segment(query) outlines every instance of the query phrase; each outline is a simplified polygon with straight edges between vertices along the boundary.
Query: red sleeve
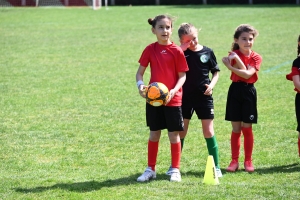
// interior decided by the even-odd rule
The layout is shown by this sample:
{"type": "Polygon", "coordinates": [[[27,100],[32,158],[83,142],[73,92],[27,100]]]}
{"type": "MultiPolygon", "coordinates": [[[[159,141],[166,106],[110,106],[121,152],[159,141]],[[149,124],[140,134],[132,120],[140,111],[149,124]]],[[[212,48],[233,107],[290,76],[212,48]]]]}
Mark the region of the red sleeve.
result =
{"type": "Polygon", "coordinates": [[[262,61],[262,58],[259,54],[255,53],[252,57],[251,61],[250,61],[249,65],[253,67],[258,71],[259,71],[262,61]]]}
{"type": "Polygon", "coordinates": [[[287,80],[293,81],[293,76],[298,75],[300,75],[299,69],[298,68],[293,66],[291,70],[291,73],[287,74],[286,77],[287,80]]]}
{"type": "Polygon", "coordinates": [[[146,47],[143,52],[139,60],[140,65],[144,67],[147,67],[150,62],[150,51],[151,53],[150,48],[151,46],[150,45],[146,47]]]}

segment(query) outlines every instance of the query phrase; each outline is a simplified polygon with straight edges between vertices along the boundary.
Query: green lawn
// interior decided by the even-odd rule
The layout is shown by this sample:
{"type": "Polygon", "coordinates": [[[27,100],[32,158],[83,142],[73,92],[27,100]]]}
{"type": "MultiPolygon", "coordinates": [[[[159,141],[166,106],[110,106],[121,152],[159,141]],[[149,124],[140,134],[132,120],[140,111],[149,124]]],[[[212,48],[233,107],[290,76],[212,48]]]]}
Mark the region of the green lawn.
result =
{"type": "MultiPolygon", "coordinates": [[[[285,74],[289,73],[292,62],[296,57],[300,7],[293,5],[249,5],[211,6],[152,6],[112,7],[95,11],[90,8],[0,8],[0,166],[0,199],[158,199],[299,199],[300,193],[299,187],[300,167],[297,149],[297,139],[293,84],[285,79],[285,74]],[[183,22],[189,22],[202,29],[199,36],[200,43],[214,49],[221,69],[219,81],[214,89],[215,111],[215,130],[219,145],[221,166],[224,176],[219,179],[221,185],[211,186],[202,183],[206,165],[207,153],[205,141],[202,135],[200,123],[194,115],[189,133],[185,141],[181,162],[182,183],[171,183],[165,173],[170,164],[170,144],[165,130],[160,142],[157,168],[157,179],[148,183],[139,183],[135,180],[144,170],[147,164],[147,143],[149,132],[145,124],[145,101],[139,96],[135,83],[135,74],[139,65],[138,60],[144,48],[150,43],[156,41],[156,37],[151,32],[147,19],[156,15],[167,13],[176,17],[172,39],[178,44],[177,28],[183,22]],[[255,136],[254,157],[255,173],[249,174],[241,170],[236,173],[226,173],[225,169],[230,161],[230,140],[231,124],[224,120],[227,91],[230,84],[230,73],[220,60],[230,50],[234,30],[240,23],[249,23],[259,30],[260,34],[252,48],[264,57],[257,84],[259,118],[258,124],[253,126],[255,136]]],[[[149,79],[149,69],[144,78],[149,79]]],[[[241,153],[241,166],[243,159],[243,147],[241,153]]]]}

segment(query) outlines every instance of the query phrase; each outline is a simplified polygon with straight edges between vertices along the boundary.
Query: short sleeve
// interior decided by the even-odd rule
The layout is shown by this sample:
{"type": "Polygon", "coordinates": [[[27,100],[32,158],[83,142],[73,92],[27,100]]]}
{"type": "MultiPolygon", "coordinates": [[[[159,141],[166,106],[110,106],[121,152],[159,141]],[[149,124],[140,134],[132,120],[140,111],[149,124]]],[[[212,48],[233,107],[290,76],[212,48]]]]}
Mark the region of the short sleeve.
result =
{"type": "Polygon", "coordinates": [[[255,54],[252,58],[249,64],[249,65],[253,67],[258,71],[260,70],[260,67],[262,62],[262,58],[259,54],[255,54]]]}
{"type": "Polygon", "coordinates": [[[290,73],[286,75],[286,79],[292,81],[293,81],[293,76],[298,75],[300,75],[299,69],[296,67],[292,67],[291,72],[290,73]]]}

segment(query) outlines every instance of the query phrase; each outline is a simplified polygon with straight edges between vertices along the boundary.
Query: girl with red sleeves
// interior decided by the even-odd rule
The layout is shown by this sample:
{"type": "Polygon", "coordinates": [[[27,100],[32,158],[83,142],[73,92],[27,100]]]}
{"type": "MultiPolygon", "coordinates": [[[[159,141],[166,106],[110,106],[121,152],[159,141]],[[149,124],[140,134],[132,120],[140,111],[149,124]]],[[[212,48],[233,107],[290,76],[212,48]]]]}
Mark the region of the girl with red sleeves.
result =
{"type": "Polygon", "coordinates": [[[297,57],[293,62],[291,70],[291,73],[286,75],[286,79],[292,81],[295,87],[295,89],[294,89],[297,93],[295,99],[295,109],[297,121],[298,140],[298,153],[300,158],[300,36],[299,34],[298,40],[298,44],[297,57]]]}
{"type": "Polygon", "coordinates": [[[172,170],[171,169],[170,180],[172,182],[180,182],[181,180],[180,168],[181,150],[179,131],[183,131],[183,121],[181,109],[182,99],[182,86],[186,80],[186,76],[185,72],[189,70],[183,52],[180,47],[170,40],[173,26],[173,21],[171,17],[167,15],[159,15],[152,19],[148,19],[148,23],[152,26],[152,33],[156,35],[157,41],[148,45],[144,50],[139,60],[140,65],[136,74],[137,87],[141,96],[145,98],[144,88],[146,87],[143,81],[143,75],[148,65],[150,65],[151,73],[149,84],[156,82],[160,82],[166,85],[170,92],[170,96],[166,105],[156,107],[146,103],[146,122],[150,130],[150,134],[148,142],[148,166],[142,175],[137,178],[137,182],[144,182],[156,178],[156,165],[159,142],[161,134],[161,130],[167,129],[170,142],[172,170]]]}
{"type": "Polygon", "coordinates": [[[228,91],[225,120],[230,121],[232,126],[231,141],[231,155],[232,159],[230,165],[225,169],[229,172],[235,172],[239,167],[239,159],[241,139],[241,133],[244,137],[244,151],[245,155],[244,166],[246,172],[254,172],[254,167],[252,163],[252,155],[254,143],[254,137],[251,125],[257,123],[258,114],[257,113],[257,94],[254,84],[258,79],[258,72],[263,58],[257,53],[252,50],[255,38],[258,36],[258,31],[252,26],[248,24],[241,24],[236,29],[234,35],[234,40],[231,51],[228,57],[224,57],[222,60],[225,65],[231,72],[231,78],[232,82],[228,91]]]}

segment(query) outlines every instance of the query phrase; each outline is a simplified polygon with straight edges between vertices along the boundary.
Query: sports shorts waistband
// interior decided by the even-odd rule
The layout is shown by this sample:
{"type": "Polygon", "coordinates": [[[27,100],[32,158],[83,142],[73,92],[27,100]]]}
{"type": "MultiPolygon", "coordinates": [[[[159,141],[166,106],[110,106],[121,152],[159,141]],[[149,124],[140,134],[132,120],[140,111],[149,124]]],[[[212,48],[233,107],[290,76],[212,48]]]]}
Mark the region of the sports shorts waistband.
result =
{"type": "Polygon", "coordinates": [[[253,86],[254,84],[253,83],[249,83],[241,81],[236,81],[238,82],[231,82],[234,84],[240,84],[246,86],[253,86]]]}

